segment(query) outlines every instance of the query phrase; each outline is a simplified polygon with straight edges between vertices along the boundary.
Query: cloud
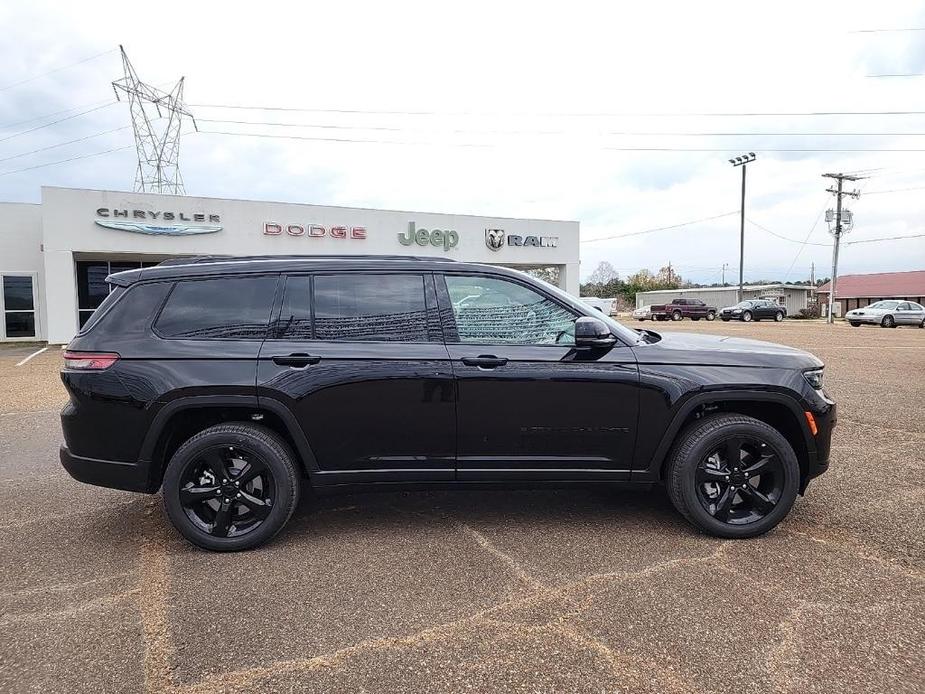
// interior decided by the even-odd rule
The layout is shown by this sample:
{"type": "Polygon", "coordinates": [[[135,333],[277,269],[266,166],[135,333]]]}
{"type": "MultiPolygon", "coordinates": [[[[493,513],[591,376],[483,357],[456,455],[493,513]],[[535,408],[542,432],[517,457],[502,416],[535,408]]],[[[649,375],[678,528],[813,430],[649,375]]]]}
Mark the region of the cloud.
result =
{"type": "MultiPolygon", "coordinates": [[[[186,94],[203,130],[309,138],[299,140],[197,133],[183,138],[180,165],[190,194],[476,214],[578,219],[585,241],[722,214],[739,208],[739,171],[725,162],[730,154],[754,150],[760,156],[748,172],[748,217],[779,234],[802,242],[828,203],[826,171],[877,169],[861,188],[872,190],[925,185],[921,153],[773,152],[777,149],[925,149],[925,137],[805,135],[809,133],[925,133],[923,116],[696,116],[701,113],[922,110],[921,81],[865,78],[874,71],[922,71],[925,57],[921,35],[851,34],[852,29],[924,26],[923,8],[913,1],[882,6],[856,1],[832,8],[807,2],[755,3],[654,3],[628,8],[610,3],[546,4],[465,3],[452,8],[420,2],[254,5],[165,2],[154,13],[119,2],[86,4],[8,3],[0,7],[0,23],[16,29],[0,47],[7,85],[124,43],[142,79],[165,86],[186,75],[186,94]],[[207,103],[394,112],[349,113],[222,109],[207,103]],[[656,148],[724,151],[627,151],[656,148]]],[[[685,277],[715,282],[724,264],[738,265],[738,218],[733,217],[622,240],[582,243],[582,272],[586,276],[601,259],[611,261],[623,274],[672,262],[685,277]]],[[[121,63],[114,53],[0,93],[0,139],[28,126],[2,126],[53,111],[112,100],[111,81],[121,76],[121,63]]],[[[40,185],[128,189],[134,181],[134,149],[0,177],[0,199],[38,201],[40,185]]],[[[804,278],[815,261],[818,276],[830,261],[829,248],[785,241],[750,225],[746,230],[746,278],[804,278]]],[[[850,203],[856,214],[858,239],[922,232],[921,191],[864,197],[850,203]]],[[[0,143],[1,158],[129,125],[127,104],[119,104],[0,143]]],[[[925,244],[914,241],[846,246],[841,261],[844,272],[925,268],[925,244]]],[[[133,144],[130,129],[0,163],[3,172],[133,144]]],[[[808,237],[813,244],[829,242],[824,221],[808,237]]]]}

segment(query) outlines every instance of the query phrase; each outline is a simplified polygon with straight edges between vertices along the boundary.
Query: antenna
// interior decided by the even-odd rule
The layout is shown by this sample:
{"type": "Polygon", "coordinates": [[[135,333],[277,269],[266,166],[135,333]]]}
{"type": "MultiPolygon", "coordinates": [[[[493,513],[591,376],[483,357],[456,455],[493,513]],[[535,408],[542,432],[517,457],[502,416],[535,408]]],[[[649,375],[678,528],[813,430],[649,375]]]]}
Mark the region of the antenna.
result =
{"type": "Polygon", "coordinates": [[[138,158],[134,187],[134,192],[146,192],[186,194],[179,168],[179,155],[180,133],[183,115],[189,117],[198,131],[193,115],[183,104],[184,77],[180,79],[169,93],[142,82],[128,58],[124,48],[120,45],[124,71],[124,77],[111,83],[118,101],[122,91],[128,98],[138,158]],[[155,122],[165,119],[167,124],[156,128],[155,122]],[[152,108],[158,116],[153,117],[152,108]]]}

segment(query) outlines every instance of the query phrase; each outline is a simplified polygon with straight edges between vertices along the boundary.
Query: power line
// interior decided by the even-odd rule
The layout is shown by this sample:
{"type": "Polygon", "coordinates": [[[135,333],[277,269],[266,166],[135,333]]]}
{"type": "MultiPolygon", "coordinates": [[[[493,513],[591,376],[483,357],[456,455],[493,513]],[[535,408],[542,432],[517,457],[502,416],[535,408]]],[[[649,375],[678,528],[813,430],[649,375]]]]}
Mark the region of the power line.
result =
{"type": "Polygon", "coordinates": [[[867,78],[895,78],[918,77],[925,76],[925,73],[886,73],[882,74],[876,74],[866,75],[867,78]]]}
{"type": "Polygon", "coordinates": [[[80,109],[104,104],[113,105],[117,103],[114,99],[111,101],[98,101],[64,109],[23,120],[11,123],[0,125],[0,130],[4,130],[21,125],[30,123],[63,114],[72,112],[80,109]]]}
{"type": "Polygon", "coordinates": [[[123,130],[132,126],[123,126],[118,128],[101,132],[72,140],[51,145],[41,148],[3,158],[0,158],[0,162],[8,161],[14,159],[72,144],[84,141],[123,130]]]}
{"type": "Polygon", "coordinates": [[[757,223],[750,219],[746,219],[749,223],[771,235],[783,240],[803,245],[812,245],[829,247],[831,244],[802,241],[784,236],[777,233],[757,223]]]}
{"type": "Polygon", "coordinates": [[[580,243],[586,243],[623,238],[642,235],[660,231],[669,230],[718,219],[738,214],[738,210],[718,215],[667,226],[649,229],[623,234],[609,236],[592,239],[585,239],[580,241],[580,243]]]}
{"type": "Polygon", "coordinates": [[[686,113],[656,112],[647,113],[631,112],[552,112],[516,113],[457,111],[389,110],[321,108],[215,104],[191,104],[190,108],[214,108],[244,110],[316,113],[360,114],[367,115],[456,116],[525,115],[548,117],[773,117],[862,116],[901,115],[925,115],[925,111],[916,110],[872,111],[821,111],[799,112],[690,112],[686,113]]]}
{"type": "Polygon", "coordinates": [[[905,235],[889,237],[884,237],[872,239],[851,241],[845,242],[845,245],[850,245],[889,241],[925,237],[925,233],[918,233],[920,234],[905,235]]]}
{"type": "MultiPolygon", "coordinates": [[[[728,132],[695,131],[691,132],[663,131],[621,131],[605,130],[592,133],[599,135],[630,136],[701,137],[879,137],[906,137],[925,136],[925,132],[728,132]]],[[[392,127],[384,126],[300,123],[266,121],[207,119],[199,118],[198,122],[222,124],[247,125],[348,130],[371,130],[399,132],[403,131],[420,132],[419,128],[392,127]]],[[[512,135],[522,134],[541,135],[566,135],[570,134],[585,135],[590,133],[574,130],[527,130],[523,129],[493,130],[461,128],[450,128],[441,130],[445,132],[467,134],[489,134],[512,135]]]]}
{"type": "Polygon", "coordinates": [[[107,102],[107,103],[78,113],[70,116],[65,117],[49,123],[38,126],[1,138],[0,137],[0,142],[6,141],[20,136],[26,134],[64,122],[97,111],[117,102],[107,102]]]}
{"type": "Polygon", "coordinates": [[[909,32],[925,31],[925,26],[920,28],[894,28],[872,29],[863,29],[850,31],[847,33],[886,33],[909,32]]]}
{"type": "MultiPolygon", "coordinates": [[[[230,136],[309,141],[374,144],[424,146],[437,146],[489,148],[499,146],[499,143],[420,142],[404,140],[386,140],[367,138],[345,138],[285,135],[223,131],[214,131],[202,130],[201,133],[230,136]]],[[[925,152],[925,148],[764,148],[760,151],[767,152],[813,153],[834,152],[845,153],[866,152],[916,153],[925,152]]],[[[641,152],[678,152],[701,153],[728,153],[740,150],[731,148],[688,148],[666,147],[631,147],[601,146],[596,149],[608,151],[641,152]]]]}
{"type": "Polygon", "coordinates": [[[812,235],[819,222],[822,218],[828,205],[828,201],[826,201],[816,218],[813,224],[800,246],[783,279],[786,281],[807,244],[811,235],[812,235]]]}
{"type": "Polygon", "coordinates": [[[53,69],[8,85],[0,87],[0,91],[4,91],[33,81],[45,76],[73,67],[77,65],[91,61],[115,51],[117,49],[113,48],[88,57],[63,66],[58,67],[53,69]]]}
{"type": "Polygon", "coordinates": [[[913,191],[921,190],[925,190],[925,186],[916,186],[918,187],[913,187],[894,189],[883,190],[865,191],[864,194],[865,196],[883,194],[913,191]]]}
{"type": "Polygon", "coordinates": [[[134,144],[119,147],[106,150],[77,156],[57,161],[37,165],[15,170],[0,172],[0,177],[55,165],[62,164],[79,160],[103,155],[133,148],[134,144]]]}

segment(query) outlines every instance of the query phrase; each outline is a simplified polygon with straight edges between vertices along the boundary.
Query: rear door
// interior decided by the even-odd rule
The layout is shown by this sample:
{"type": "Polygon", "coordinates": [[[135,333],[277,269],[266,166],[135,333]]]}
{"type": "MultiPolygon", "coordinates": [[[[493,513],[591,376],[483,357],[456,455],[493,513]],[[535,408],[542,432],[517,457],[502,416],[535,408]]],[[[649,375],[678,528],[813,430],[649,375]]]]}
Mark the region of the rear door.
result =
{"type": "Polygon", "coordinates": [[[341,272],[287,276],[275,325],[261,350],[258,363],[257,384],[259,400],[274,399],[295,414],[313,452],[321,483],[450,479],[454,478],[456,429],[454,380],[437,313],[432,274],[421,272],[341,272]]]}
{"type": "Polygon", "coordinates": [[[574,322],[580,313],[533,285],[512,277],[459,271],[435,276],[449,354],[457,380],[458,480],[533,479],[629,479],[636,430],[638,403],[638,376],[635,356],[629,346],[620,345],[607,349],[575,349],[574,322]]]}

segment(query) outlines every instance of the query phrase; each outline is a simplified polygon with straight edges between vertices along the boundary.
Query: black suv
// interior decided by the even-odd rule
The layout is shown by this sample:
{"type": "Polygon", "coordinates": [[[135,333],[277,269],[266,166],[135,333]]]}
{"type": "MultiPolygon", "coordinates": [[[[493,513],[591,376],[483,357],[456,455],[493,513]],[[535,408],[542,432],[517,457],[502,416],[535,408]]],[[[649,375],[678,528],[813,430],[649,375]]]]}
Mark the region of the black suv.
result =
{"type": "Polygon", "coordinates": [[[827,468],[836,407],[822,387],[822,363],[812,355],[786,346],[726,337],[630,330],[550,285],[509,269],[431,258],[352,257],[201,258],[177,260],[109,276],[114,289],[67,348],[62,378],[71,398],[61,414],[65,442],[59,457],[70,474],[82,482],[147,493],[162,489],[166,514],[188,541],[215,551],[254,547],[275,535],[291,517],[301,491],[419,486],[664,483],[675,506],[693,524],[714,535],[739,539],[764,533],[779,523],[811,480],[827,468]]]}

